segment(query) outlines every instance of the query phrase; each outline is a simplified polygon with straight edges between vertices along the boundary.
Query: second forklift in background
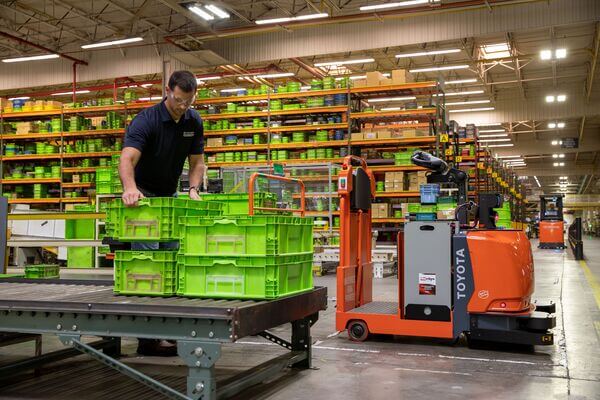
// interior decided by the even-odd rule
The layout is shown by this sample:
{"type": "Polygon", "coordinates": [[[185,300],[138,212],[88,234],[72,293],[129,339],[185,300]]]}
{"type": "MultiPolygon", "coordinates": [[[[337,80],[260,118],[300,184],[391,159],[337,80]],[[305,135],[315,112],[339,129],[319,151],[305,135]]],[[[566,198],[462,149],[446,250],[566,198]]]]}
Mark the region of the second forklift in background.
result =
{"type": "Polygon", "coordinates": [[[539,243],[538,247],[542,249],[566,249],[564,238],[565,227],[563,217],[563,200],[564,196],[561,194],[554,194],[550,195],[540,195],[540,210],[539,233],[539,243]]]}

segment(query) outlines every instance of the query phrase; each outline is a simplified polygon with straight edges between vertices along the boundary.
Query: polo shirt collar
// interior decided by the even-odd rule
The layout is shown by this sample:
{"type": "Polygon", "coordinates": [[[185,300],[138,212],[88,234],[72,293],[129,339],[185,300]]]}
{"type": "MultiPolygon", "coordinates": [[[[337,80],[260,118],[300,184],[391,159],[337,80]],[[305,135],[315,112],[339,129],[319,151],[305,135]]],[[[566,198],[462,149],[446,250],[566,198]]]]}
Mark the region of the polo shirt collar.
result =
{"type": "MultiPolygon", "coordinates": [[[[167,100],[163,100],[159,105],[159,111],[161,118],[162,121],[165,122],[174,121],[172,117],[166,107],[165,102],[167,100]]],[[[191,118],[191,111],[189,108],[184,114],[182,118],[182,119],[187,120],[191,118]]]]}

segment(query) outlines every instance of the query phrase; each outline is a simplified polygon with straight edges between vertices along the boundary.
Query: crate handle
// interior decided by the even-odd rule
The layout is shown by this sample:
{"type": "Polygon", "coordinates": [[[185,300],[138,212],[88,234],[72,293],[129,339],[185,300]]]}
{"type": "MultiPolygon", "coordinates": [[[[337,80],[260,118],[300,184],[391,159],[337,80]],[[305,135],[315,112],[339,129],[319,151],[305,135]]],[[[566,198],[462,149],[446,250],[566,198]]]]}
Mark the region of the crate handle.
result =
{"type": "Polygon", "coordinates": [[[138,254],[140,255],[136,254],[133,258],[141,260],[152,259],[152,256],[141,252],[138,254]]]}
{"type": "Polygon", "coordinates": [[[150,282],[150,291],[156,292],[159,291],[162,283],[162,276],[159,274],[139,274],[131,273],[127,275],[127,284],[128,288],[131,288],[130,283],[133,283],[133,288],[134,290],[138,288],[138,284],[142,282],[150,282]]]}
{"type": "Polygon", "coordinates": [[[237,226],[238,225],[236,220],[226,219],[216,219],[212,221],[215,223],[213,224],[222,224],[226,225],[228,224],[232,224],[237,226]]]}
{"type": "Polygon", "coordinates": [[[237,267],[237,261],[234,259],[224,259],[220,260],[213,260],[212,264],[213,266],[218,265],[230,265],[232,264],[237,267]]]}
{"type": "Polygon", "coordinates": [[[156,230],[156,234],[158,234],[158,229],[159,229],[157,220],[144,220],[126,219],[124,224],[126,232],[132,234],[130,235],[135,235],[137,231],[137,228],[145,228],[147,231],[147,236],[152,237],[153,230],[156,230]]]}

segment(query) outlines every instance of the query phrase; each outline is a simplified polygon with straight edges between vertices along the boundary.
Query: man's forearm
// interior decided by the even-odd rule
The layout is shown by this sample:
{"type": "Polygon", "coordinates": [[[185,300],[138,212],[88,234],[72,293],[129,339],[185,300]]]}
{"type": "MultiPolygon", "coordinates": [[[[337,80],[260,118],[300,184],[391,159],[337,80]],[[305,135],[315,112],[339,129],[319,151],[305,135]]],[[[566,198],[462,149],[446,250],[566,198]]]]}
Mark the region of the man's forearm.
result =
{"type": "Polygon", "coordinates": [[[205,167],[204,163],[199,162],[192,166],[191,167],[189,173],[189,183],[190,187],[198,187],[201,185],[202,181],[204,175],[205,167]]]}
{"type": "Polygon", "coordinates": [[[123,186],[124,190],[134,189],[138,187],[135,182],[134,166],[132,161],[122,159],[119,165],[119,172],[120,176],[123,186]]]}

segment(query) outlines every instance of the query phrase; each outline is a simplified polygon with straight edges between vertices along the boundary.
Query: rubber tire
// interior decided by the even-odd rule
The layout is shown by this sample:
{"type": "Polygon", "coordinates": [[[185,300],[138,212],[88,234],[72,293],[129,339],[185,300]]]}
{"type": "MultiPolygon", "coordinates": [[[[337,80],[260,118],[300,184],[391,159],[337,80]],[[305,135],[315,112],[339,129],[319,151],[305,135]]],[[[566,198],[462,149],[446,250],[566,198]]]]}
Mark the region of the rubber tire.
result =
{"type": "Polygon", "coordinates": [[[357,342],[362,342],[366,340],[369,335],[369,331],[367,326],[365,322],[360,320],[356,320],[350,322],[347,329],[350,340],[357,342]]]}

